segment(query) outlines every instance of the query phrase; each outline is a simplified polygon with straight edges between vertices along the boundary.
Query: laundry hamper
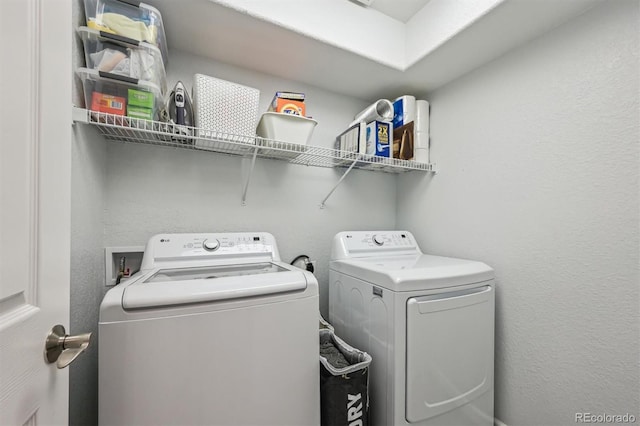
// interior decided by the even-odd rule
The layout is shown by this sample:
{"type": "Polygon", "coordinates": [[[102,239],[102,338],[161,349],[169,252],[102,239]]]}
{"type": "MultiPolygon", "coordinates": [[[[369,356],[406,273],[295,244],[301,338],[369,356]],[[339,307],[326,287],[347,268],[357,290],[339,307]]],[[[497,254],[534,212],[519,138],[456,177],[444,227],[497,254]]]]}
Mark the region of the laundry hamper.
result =
{"type": "Polygon", "coordinates": [[[319,312],[319,328],[320,330],[325,329],[330,330],[328,331],[334,332],[334,328],[329,322],[325,320],[323,316],[319,312]]]}
{"type": "Polygon", "coordinates": [[[321,426],[368,426],[369,419],[368,376],[369,366],[372,360],[371,356],[350,346],[329,329],[320,329],[319,333],[320,343],[320,384],[321,406],[321,426]]]}

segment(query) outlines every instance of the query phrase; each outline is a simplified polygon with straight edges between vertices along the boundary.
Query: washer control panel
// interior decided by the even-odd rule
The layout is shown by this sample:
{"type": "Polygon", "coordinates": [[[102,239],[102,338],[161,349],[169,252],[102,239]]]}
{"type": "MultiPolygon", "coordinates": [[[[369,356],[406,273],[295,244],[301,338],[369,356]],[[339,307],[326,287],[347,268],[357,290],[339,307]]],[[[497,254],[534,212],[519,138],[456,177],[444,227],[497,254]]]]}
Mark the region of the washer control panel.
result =
{"type": "Polygon", "coordinates": [[[241,257],[255,256],[268,257],[273,260],[280,261],[275,239],[271,234],[263,232],[248,232],[244,233],[189,234],[162,234],[152,237],[147,245],[143,262],[143,267],[152,267],[156,263],[161,262],[166,265],[172,261],[202,260],[206,258],[241,257]]]}
{"type": "Polygon", "coordinates": [[[383,255],[387,253],[396,253],[400,252],[413,253],[421,253],[412,234],[406,231],[354,231],[352,232],[342,232],[337,234],[334,239],[334,243],[332,249],[332,259],[339,259],[359,256],[364,255],[370,256],[375,255],[383,255]]]}

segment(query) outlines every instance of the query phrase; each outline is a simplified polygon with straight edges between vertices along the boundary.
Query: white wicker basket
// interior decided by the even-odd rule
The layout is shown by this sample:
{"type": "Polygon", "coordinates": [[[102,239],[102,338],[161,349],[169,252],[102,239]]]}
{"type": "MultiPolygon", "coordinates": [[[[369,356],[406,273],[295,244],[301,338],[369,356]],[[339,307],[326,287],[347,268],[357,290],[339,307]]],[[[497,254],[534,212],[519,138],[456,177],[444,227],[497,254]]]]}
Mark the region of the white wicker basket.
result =
{"type": "Polygon", "coordinates": [[[198,139],[195,145],[208,145],[207,139],[220,138],[231,140],[235,142],[254,143],[254,139],[258,117],[259,101],[260,90],[232,82],[200,74],[194,74],[193,96],[195,125],[198,130],[198,139]]]}

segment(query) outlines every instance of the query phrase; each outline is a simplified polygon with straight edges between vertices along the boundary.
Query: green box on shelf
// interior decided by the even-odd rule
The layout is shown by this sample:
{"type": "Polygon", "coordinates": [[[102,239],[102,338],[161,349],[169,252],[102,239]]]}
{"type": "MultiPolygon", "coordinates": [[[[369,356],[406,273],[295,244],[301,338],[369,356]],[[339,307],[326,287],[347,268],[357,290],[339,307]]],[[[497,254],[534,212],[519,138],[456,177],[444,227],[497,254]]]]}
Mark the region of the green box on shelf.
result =
{"type": "Polygon", "coordinates": [[[152,109],[154,106],[154,101],[155,101],[153,93],[135,89],[130,88],[128,91],[128,106],[137,106],[152,109]]]}
{"type": "Polygon", "coordinates": [[[129,105],[127,109],[127,116],[133,118],[152,120],[154,119],[153,109],[136,106],[129,105]]]}

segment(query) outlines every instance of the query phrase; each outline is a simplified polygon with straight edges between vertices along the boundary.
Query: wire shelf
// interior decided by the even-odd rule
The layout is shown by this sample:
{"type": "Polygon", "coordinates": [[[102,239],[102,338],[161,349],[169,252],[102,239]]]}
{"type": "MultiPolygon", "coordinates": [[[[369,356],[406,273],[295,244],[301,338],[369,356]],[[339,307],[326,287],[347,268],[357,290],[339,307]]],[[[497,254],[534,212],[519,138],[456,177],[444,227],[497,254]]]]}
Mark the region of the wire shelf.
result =
{"type": "Polygon", "coordinates": [[[390,173],[399,173],[415,170],[426,172],[435,172],[433,165],[411,161],[366,155],[315,146],[295,144],[253,136],[239,135],[207,129],[175,125],[167,123],[127,117],[77,108],[74,108],[74,121],[94,125],[108,140],[157,145],[249,157],[255,156],[261,158],[284,160],[291,163],[317,167],[344,168],[352,167],[359,169],[380,171],[390,173]]]}

